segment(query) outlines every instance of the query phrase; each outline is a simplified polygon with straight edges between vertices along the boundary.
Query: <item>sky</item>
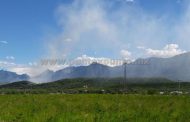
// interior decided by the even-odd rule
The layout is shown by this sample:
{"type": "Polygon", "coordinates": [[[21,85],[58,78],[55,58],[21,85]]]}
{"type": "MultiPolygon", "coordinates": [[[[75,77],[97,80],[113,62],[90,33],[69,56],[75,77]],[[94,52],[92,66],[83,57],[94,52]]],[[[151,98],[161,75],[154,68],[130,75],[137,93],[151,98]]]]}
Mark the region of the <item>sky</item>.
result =
{"type": "Polygon", "coordinates": [[[41,72],[46,69],[58,70],[62,66],[40,67],[38,64],[39,61],[45,59],[61,59],[65,58],[70,60],[83,59],[129,59],[133,60],[138,58],[155,57],[167,58],[190,51],[190,42],[189,38],[190,32],[190,2],[187,0],[16,0],[0,0],[0,69],[9,70],[20,74],[25,73],[32,75],[37,75],[33,73],[38,73],[35,69],[42,69],[38,71],[41,72]]]}

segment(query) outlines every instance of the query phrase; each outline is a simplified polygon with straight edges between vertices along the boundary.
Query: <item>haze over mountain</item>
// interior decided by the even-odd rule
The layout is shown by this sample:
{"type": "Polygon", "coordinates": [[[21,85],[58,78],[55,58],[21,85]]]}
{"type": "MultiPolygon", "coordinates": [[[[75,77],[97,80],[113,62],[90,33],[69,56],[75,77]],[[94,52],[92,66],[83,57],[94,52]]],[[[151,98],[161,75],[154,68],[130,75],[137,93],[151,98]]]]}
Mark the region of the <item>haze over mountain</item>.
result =
{"type": "Polygon", "coordinates": [[[5,82],[13,82],[18,81],[29,80],[29,76],[26,74],[19,75],[13,72],[8,71],[0,70],[0,82],[4,83],[5,82]]]}
{"type": "MultiPolygon", "coordinates": [[[[132,63],[127,65],[127,77],[160,77],[167,78],[173,80],[175,80],[190,81],[190,52],[182,54],[169,58],[154,58],[138,59],[132,63]],[[147,64],[142,64],[142,61],[146,61],[147,64]]],[[[0,71],[0,82],[13,82],[18,81],[29,80],[33,82],[48,82],[69,78],[77,78],[81,77],[86,78],[102,78],[123,77],[124,75],[124,67],[123,65],[119,66],[111,67],[101,64],[95,63],[93,63],[87,66],[79,66],[75,67],[73,66],[62,69],[55,72],[51,71],[52,70],[47,70],[37,76],[31,78],[27,75],[25,74],[21,75],[15,74],[17,73],[1,70],[0,71]]]]}
{"type": "Polygon", "coordinates": [[[48,82],[52,81],[52,77],[54,73],[54,72],[50,70],[47,70],[42,73],[36,76],[31,78],[30,80],[36,82],[48,82]]]}
{"type": "Polygon", "coordinates": [[[163,77],[168,78],[172,80],[177,80],[190,81],[190,61],[190,53],[185,53],[169,58],[149,58],[149,65],[128,65],[127,68],[127,73],[128,77],[163,77]]]}
{"type": "MultiPolygon", "coordinates": [[[[169,58],[156,58],[138,59],[132,63],[127,65],[127,77],[162,77],[167,78],[173,80],[177,80],[190,81],[190,67],[189,69],[190,63],[190,53],[185,53],[169,58]],[[146,61],[146,63],[142,65],[143,61],[146,61]]],[[[106,78],[117,77],[123,77],[124,75],[124,68],[123,64],[122,66],[111,67],[104,65],[96,63],[92,63],[92,64],[88,66],[68,67],[61,70],[55,71],[57,72],[50,71],[48,70],[33,79],[35,83],[35,79],[39,79],[36,81],[45,82],[54,81],[67,78],[77,78],[81,77],[88,78],[97,77],[101,78],[106,77],[106,78]]]]}

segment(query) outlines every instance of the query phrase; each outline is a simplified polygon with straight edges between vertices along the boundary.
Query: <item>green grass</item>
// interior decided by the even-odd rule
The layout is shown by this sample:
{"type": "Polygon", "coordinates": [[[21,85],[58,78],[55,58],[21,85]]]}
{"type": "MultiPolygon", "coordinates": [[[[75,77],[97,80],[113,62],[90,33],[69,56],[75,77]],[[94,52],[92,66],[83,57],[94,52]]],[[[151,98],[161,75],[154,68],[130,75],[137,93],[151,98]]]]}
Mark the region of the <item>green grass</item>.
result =
{"type": "Polygon", "coordinates": [[[31,95],[0,95],[0,122],[128,122],[126,121],[133,122],[186,122],[190,121],[190,96],[159,96],[137,95],[107,95],[89,94],[61,95],[54,95],[56,94],[49,95],[47,94],[35,95],[29,94],[31,95]]]}

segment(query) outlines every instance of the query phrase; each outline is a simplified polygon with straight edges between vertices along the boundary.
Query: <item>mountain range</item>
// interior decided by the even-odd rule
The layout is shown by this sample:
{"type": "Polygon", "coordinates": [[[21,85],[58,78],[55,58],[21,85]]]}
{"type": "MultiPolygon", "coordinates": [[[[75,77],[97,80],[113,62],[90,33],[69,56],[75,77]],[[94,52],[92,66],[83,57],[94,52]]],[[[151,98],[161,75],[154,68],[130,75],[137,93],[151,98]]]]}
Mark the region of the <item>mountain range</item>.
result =
{"type": "MultiPolygon", "coordinates": [[[[126,65],[126,70],[127,77],[160,77],[167,78],[171,80],[173,80],[190,81],[190,53],[185,53],[169,58],[153,58],[155,57],[143,59],[138,59],[135,61],[126,65]]],[[[68,67],[61,70],[55,72],[47,70],[45,72],[38,76],[38,79],[45,79],[40,82],[49,81],[54,81],[67,78],[79,78],[77,77],[90,78],[96,77],[100,78],[107,77],[105,78],[119,77],[123,77],[124,75],[124,65],[113,67],[111,67],[104,65],[96,63],[92,63],[92,64],[88,66],[68,67]]]]}
{"type": "MultiPolygon", "coordinates": [[[[176,80],[186,81],[190,81],[190,53],[185,53],[169,58],[154,58],[138,59],[135,61],[126,65],[126,71],[127,77],[137,77],[141,78],[143,77],[147,78],[154,77],[158,77],[169,78],[167,79],[178,81],[176,80]],[[146,64],[142,63],[146,61],[146,64]]],[[[104,78],[123,77],[124,75],[124,65],[112,67],[96,63],[92,63],[91,65],[74,67],[73,66],[62,69],[55,72],[48,70],[37,76],[32,78],[29,78],[29,76],[25,74],[21,75],[19,75],[13,72],[5,71],[1,70],[0,73],[0,82],[12,82],[16,81],[29,80],[33,82],[47,82],[56,81],[61,79],[72,78],[104,78]]]]}
{"type": "Polygon", "coordinates": [[[3,70],[0,70],[0,83],[12,82],[19,81],[28,80],[31,78],[26,74],[19,75],[14,72],[7,71],[3,70]]]}

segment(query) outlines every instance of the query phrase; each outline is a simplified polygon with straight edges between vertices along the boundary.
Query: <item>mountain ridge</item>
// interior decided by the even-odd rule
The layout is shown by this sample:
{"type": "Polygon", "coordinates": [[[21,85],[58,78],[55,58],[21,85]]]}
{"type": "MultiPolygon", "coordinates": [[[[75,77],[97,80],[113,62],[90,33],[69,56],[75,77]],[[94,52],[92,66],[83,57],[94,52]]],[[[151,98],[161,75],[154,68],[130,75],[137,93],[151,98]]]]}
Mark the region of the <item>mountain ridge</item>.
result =
{"type": "MultiPolygon", "coordinates": [[[[148,60],[148,64],[137,64],[133,63],[127,65],[127,77],[164,77],[173,80],[177,80],[190,81],[190,67],[189,69],[190,63],[190,52],[186,52],[188,53],[185,53],[168,58],[160,58],[156,57],[146,58],[143,60],[148,60]]],[[[94,63],[88,66],[70,67],[57,71],[54,73],[52,79],[53,81],[66,78],[88,77],[123,77],[124,75],[124,67],[123,65],[114,67],[110,67],[102,64],[94,63]]],[[[138,61],[138,58],[137,60],[134,61],[138,61]]]]}
{"type": "Polygon", "coordinates": [[[0,82],[4,82],[2,83],[7,82],[13,82],[18,81],[29,80],[30,77],[26,74],[24,74],[18,75],[17,73],[3,70],[0,70],[0,82]]]}

